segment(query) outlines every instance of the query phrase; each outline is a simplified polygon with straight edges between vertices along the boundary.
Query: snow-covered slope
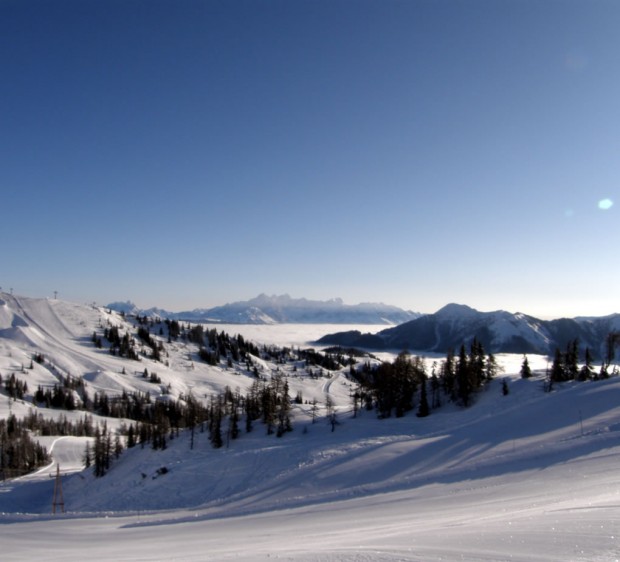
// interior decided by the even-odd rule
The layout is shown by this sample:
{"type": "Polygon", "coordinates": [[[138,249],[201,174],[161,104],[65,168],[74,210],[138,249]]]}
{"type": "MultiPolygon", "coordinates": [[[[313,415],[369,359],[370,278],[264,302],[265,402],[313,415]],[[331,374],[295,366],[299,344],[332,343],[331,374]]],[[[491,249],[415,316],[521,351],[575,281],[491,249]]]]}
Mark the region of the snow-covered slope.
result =
{"type": "Polygon", "coordinates": [[[245,436],[225,451],[212,450],[206,433],[198,436],[194,450],[190,451],[188,436],[175,440],[164,452],[136,449],[128,451],[105,478],[74,476],[65,483],[65,498],[75,511],[126,511],[162,509],[201,508],[215,514],[230,516],[331,502],[389,492],[410,490],[438,482],[472,480],[510,474],[516,479],[533,470],[564,463],[616,446],[620,428],[620,382],[616,379],[598,383],[569,385],[551,396],[541,392],[540,381],[523,381],[510,376],[511,392],[506,398],[501,396],[499,381],[483,394],[474,408],[467,411],[456,409],[435,412],[433,420],[413,417],[378,421],[373,414],[363,414],[357,420],[343,407],[340,412],[340,423],[333,433],[323,418],[314,424],[299,410],[296,419],[297,431],[282,438],[267,438],[262,430],[245,436]],[[156,473],[163,466],[168,472],[162,477],[156,473]],[[111,485],[121,493],[109,494],[111,485]]]}
{"type": "MultiPolygon", "coordinates": [[[[324,423],[307,423],[308,431],[297,431],[281,440],[252,435],[229,449],[213,451],[203,437],[192,452],[186,437],[177,438],[165,452],[135,449],[125,454],[103,479],[81,473],[64,479],[64,499],[70,513],[60,517],[6,513],[0,517],[3,540],[3,560],[19,560],[25,555],[55,560],[79,560],[87,550],[90,560],[263,560],[278,558],[301,561],[418,560],[616,560],[619,528],[617,475],[620,389],[619,380],[569,385],[550,395],[541,393],[538,381],[512,380],[510,395],[501,397],[498,385],[490,388],[472,410],[440,413],[433,421],[408,417],[398,420],[352,419],[342,413],[341,423],[333,434],[324,423]]],[[[24,510],[20,500],[48,512],[53,483],[52,479],[3,485],[3,511],[24,510]]]]}
{"type": "MultiPolygon", "coordinates": [[[[0,531],[3,561],[32,560],[227,560],[364,561],[425,560],[517,561],[542,560],[605,561],[618,560],[620,519],[617,469],[620,458],[620,379],[558,385],[552,393],[541,392],[546,357],[530,355],[530,364],[538,373],[530,381],[518,378],[521,356],[498,355],[498,361],[504,368],[510,394],[503,396],[499,379],[492,383],[467,410],[448,405],[421,419],[414,415],[378,420],[373,412],[362,411],[354,420],[350,407],[351,384],[344,370],[315,379],[290,371],[291,395],[302,389],[304,397],[320,399],[321,409],[314,424],[307,400],[294,408],[294,430],[280,438],[266,435],[261,425],[222,449],[212,449],[206,433],[197,433],[193,451],[187,433],[182,433],[162,451],[138,447],[125,451],[102,479],[80,469],[80,455],[88,438],[41,437],[61,464],[66,514],[51,516],[55,463],[33,475],[0,483],[0,531]],[[335,405],[338,423],[332,433],[323,405],[328,394],[335,405]]],[[[63,302],[0,296],[0,374],[15,372],[32,386],[53,384],[62,371],[85,376],[92,387],[114,394],[124,388],[141,388],[156,395],[160,389],[133,373],[121,373],[125,361],[93,346],[89,335],[100,326],[127,320],[103,310],[63,302]],[[22,370],[35,350],[46,355],[50,361],[22,370]]],[[[168,366],[143,358],[139,367],[157,371],[174,395],[191,390],[198,396],[249,383],[250,378],[240,370],[212,367],[189,360],[193,348],[185,342],[167,344],[168,366]]],[[[0,416],[23,415],[33,407],[28,401],[8,401],[0,394],[0,416]]],[[[46,415],[81,415],[47,409],[46,415]]],[[[265,374],[278,367],[263,360],[265,374]]]]}
{"type": "MultiPolygon", "coordinates": [[[[197,349],[184,342],[171,342],[168,349],[169,355],[168,362],[159,362],[149,359],[148,354],[141,354],[140,361],[130,362],[123,358],[112,355],[105,349],[97,349],[90,340],[93,332],[102,332],[106,326],[119,326],[123,332],[136,330],[131,323],[118,314],[103,308],[90,307],[57,300],[28,298],[3,294],[1,306],[0,349],[4,356],[0,361],[0,371],[6,374],[10,370],[20,370],[31,363],[34,354],[39,353],[45,357],[45,362],[40,364],[35,362],[25,377],[32,392],[40,385],[46,387],[57,383],[67,376],[83,377],[92,392],[99,391],[120,393],[124,390],[146,392],[156,396],[161,393],[161,388],[143,379],[142,374],[145,368],[151,373],[156,373],[162,380],[162,386],[170,385],[172,397],[191,390],[205,394],[222,391],[227,384],[234,388],[240,383],[238,373],[219,367],[212,367],[196,362],[190,357],[191,351],[197,349]]],[[[146,351],[146,347],[138,342],[138,349],[146,351]]]]}

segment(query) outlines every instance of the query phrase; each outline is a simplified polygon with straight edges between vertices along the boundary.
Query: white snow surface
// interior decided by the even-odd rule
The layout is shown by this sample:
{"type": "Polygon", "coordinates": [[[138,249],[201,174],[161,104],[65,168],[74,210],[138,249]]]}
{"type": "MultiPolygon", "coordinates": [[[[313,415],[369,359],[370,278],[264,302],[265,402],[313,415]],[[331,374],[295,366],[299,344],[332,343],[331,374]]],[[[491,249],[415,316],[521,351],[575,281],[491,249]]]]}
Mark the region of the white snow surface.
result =
{"type": "MultiPolygon", "coordinates": [[[[302,389],[305,400],[315,397],[323,404],[328,393],[337,406],[339,424],[333,432],[322,415],[312,424],[308,403],[294,409],[294,431],[281,438],[266,435],[261,424],[220,450],[212,449],[206,433],[197,432],[194,450],[190,450],[189,435],[182,433],[163,452],[136,447],[124,452],[102,479],[80,467],[86,438],[56,437],[38,438],[50,449],[55,462],[34,474],[0,483],[0,557],[3,561],[48,560],[197,560],[387,561],[404,560],[531,561],[617,561],[620,557],[620,380],[563,384],[550,393],[542,392],[542,374],[547,364],[547,357],[527,356],[536,374],[530,381],[518,378],[522,356],[499,355],[511,393],[504,397],[497,379],[465,410],[448,404],[422,420],[414,415],[378,420],[373,412],[362,411],[355,420],[350,409],[351,384],[344,371],[313,379],[290,373],[291,395],[302,389]],[[51,515],[56,466],[60,465],[66,513],[51,515]]],[[[100,309],[56,301],[3,296],[0,305],[0,374],[14,373],[28,382],[31,392],[39,385],[54,385],[60,372],[84,376],[90,388],[116,393],[125,388],[158,393],[160,389],[133,373],[120,374],[127,362],[95,348],[88,339],[99,323],[125,321],[100,309]],[[40,351],[51,362],[22,371],[34,351],[40,351]]],[[[178,342],[169,345],[169,367],[143,359],[135,370],[156,371],[174,395],[190,390],[198,396],[252,383],[246,374],[193,362],[189,345],[178,342]]],[[[318,327],[254,326],[218,327],[265,344],[296,345],[316,339],[318,327]]],[[[23,415],[33,406],[27,401],[10,402],[0,394],[0,416],[23,415]]],[[[84,414],[41,409],[44,416],[63,415],[76,418],[84,414]]],[[[262,362],[266,372],[275,366],[262,362]]]]}

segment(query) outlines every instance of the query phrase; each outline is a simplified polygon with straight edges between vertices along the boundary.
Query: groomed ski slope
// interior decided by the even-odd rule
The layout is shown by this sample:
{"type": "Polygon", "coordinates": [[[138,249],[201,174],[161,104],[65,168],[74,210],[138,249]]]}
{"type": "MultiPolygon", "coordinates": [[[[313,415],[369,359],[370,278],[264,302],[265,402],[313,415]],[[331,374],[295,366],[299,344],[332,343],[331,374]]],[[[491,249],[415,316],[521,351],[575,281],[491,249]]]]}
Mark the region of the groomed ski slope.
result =
{"type": "MultiPolygon", "coordinates": [[[[411,415],[398,419],[377,420],[373,412],[364,412],[352,420],[346,381],[335,376],[328,387],[339,408],[339,424],[333,432],[322,416],[313,424],[305,405],[295,411],[294,431],[281,438],[265,437],[262,425],[221,450],[212,450],[206,433],[197,433],[194,451],[190,451],[188,435],[180,435],[163,451],[135,448],[125,452],[104,478],[95,479],[89,471],[80,471],[77,457],[86,441],[74,438],[56,439],[51,453],[61,463],[66,514],[51,516],[54,464],[34,475],[0,484],[0,540],[2,560],[288,560],[303,561],[482,560],[612,561],[620,559],[620,380],[563,384],[551,393],[543,393],[541,377],[525,381],[517,376],[520,358],[506,356],[501,358],[511,393],[503,397],[499,379],[477,397],[476,403],[466,410],[447,405],[423,420],[411,415]]],[[[79,370],[82,349],[90,361],[92,351],[78,342],[63,350],[61,339],[57,353],[79,370]]],[[[12,347],[12,358],[5,355],[3,361],[15,360],[18,349],[12,347]]],[[[317,393],[325,391],[325,381],[318,381],[317,393]]],[[[12,409],[28,407],[17,401],[12,409]]],[[[179,386],[185,384],[179,371],[179,386]]]]}
{"type": "MultiPolygon", "coordinates": [[[[478,405],[465,413],[436,414],[436,423],[424,431],[416,418],[344,420],[333,434],[323,422],[280,439],[249,435],[227,450],[213,451],[204,436],[190,453],[188,438],[179,438],[164,452],[135,449],[124,454],[107,476],[97,480],[82,472],[64,479],[64,497],[69,513],[63,516],[5,513],[0,519],[4,560],[79,560],[87,553],[91,560],[263,560],[277,558],[292,560],[618,560],[620,520],[620,488],[617,475],[620,458],[620,384],[613,380],[569,386],[549,395],[534,395],[536,382],[515,381],[511,394],[498,400],[499,387],[489,389],[478,405]],[[156,469],[166,466],[169,472],[161,476],[156,469]],[[476,420],[475,408],[483,415],[476,420]]],[[[14,484],[12,493],[5,485],[0,501],[18,507],[20,495],[35,486],[49,514],[53,479],[14,484]]]]}

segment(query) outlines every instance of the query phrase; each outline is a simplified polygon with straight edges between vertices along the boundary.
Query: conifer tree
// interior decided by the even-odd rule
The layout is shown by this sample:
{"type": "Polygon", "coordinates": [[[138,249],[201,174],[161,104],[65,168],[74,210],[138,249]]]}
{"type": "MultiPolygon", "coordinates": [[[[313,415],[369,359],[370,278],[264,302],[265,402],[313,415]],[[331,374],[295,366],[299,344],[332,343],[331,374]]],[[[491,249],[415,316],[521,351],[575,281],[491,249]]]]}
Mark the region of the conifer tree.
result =
{"type": "Polygon", "coordinates": [[[104,421],[103,427],[100,431],[98,425],[95,431],[94,449],[93,453],[94,473],[96,477],[100,477],[104,476],[110,466],[111,439],[104,421]]]}
{"type": "Polygon", "coordinates": [[[288,381],[284,380],[282,387],[282,394],[279,400],[279,404],[277,416],[278,420],[277,436],[280,437],[286,432],[292,431],[292,427],[290,417],[290,411],[291,409],[290,402],[288,381]]]}
{"type": "Polygon", "coordinates": [[[127,447],[130,448],[134,447],[136,443],[136,436],[135,431],[134,424],[130,424],[127,431],[127,447]]]}
{"type": "Polygon", "coordinates": [[[469,382],[471,388],[470,392],[481,387],[487,378],[488,372],[487,374],[486,366],[485,353],[481,342],[474,337],[470,347],[470,354],[468,362],[469,382]]]}
{"type": "Polygon", "coordinates": [[[559,382],[566,380],[566,373],[564,365],[564,359],[562,354],[559,348],[556,348],[554,356],[554,359],[549,376],[550,383],[559,382]]]}
{"type": "Polygon", "coordinates": [[[197,402],[194,397],[190,393],[186,400],[186,424],[190,431],[191,436],[190,441],[190,450],[193,450],[194,446],[195,434],[195,430],[198,420],[198,406],[197,402]]]}
{"type": "Polygon", "coordinates": [[[239,419],[238,408],[236,403],[233,403],[231,413],[229,419],[229,434],[231,439],[234,440],[239,436],[239,425],[238,427],[239,419]]]}
{"type": "Polygon", "coordinates": [[[221,417],[217,416],[214,421],[211,432],[210,440],[214,448],[221,448],[223,445],[223,440],[221,430],[221,417]]]}
{"type": "Polygon", "coordinates": [[[470,368],[464,345],[461,345],[456,370],[457,396],[465,408],[469,405],[472,387],[470,376],[470,368]]]}
{"type": "Polygon", "coordinates": [[[594,371],[592,363],[593,361],[592,355],[589,347],[586,347],[585,354],[585,363],[581,368],[579,372],[579,380],[582,381],[590,380],[594,378],[594,371]]]}
{"type": "Polygon", "coordinates": [[[83,459],[83,463],[85,468],[89,468],[91,465],[92,460],[91,459],[91,453],[90,444],[88,440],[86,443],[83,459]]]}
{"type": "MultiPolygon", "coordinates": [[[[413,398],[417,387],[416,374],[418,364],[414,365],[408,352],[401,352],[394,361],[392,365],[391,374],[393,379],[387,383],[394,386],[393,401],[396,416],[401,417],[413,407],[413,398]]],[[[390,410],[393,404],[388,404],[390,410]]]]}
{"type": "Polygon", "coordinates": [[[311,419],[313,425],[316,421],[319,409],[318,402],[316,398],[313,398],[312,402],[311,403],[311,419]]]}
{"type": "Polygon", "coordinates": [[[486,381],[490,381],[494,379],[497,374],[502,369],[498,365],[494,354],[489,353],[487,359],[485,371],[485,377],[486,381]]]}
{"type": "Polygon", "coordinates": [[[427,398],[427,391],[426,376],[427,375],[423,374],[421,380],[420,402],[417,414],[418,417],[425,417],[429,415],[430,411],[427,398]]]}
{"type": "Polygon", "coordinates": [[[604,361],[601,366],[600,371],[598,376],[601,380],[609,378],[608,366],[604,361]]]}
{"type": "Polygon", "coordinates": [[[605,346],[606,350],[605,359],[606,373],[608,368],[615,359],[615,349],[618,344],[620,344],[620,332],[611,332],[606,336],[605,346]]]}
{"type": "Polygon", "coordinates": [[[525,355],[522,363],[520,372],[521,378],[522,378],[526,379],[531,377],[532,373],[527,356],[525,355]]]}
{"type": "Polygon", "coordinates": [[[211,407],[211,415],[209,427],[210,433],[210,439],[211,443],[214,448],[219,448],[223,446],[223,441],[221,429],[221,425],[223,414],[223,410],[221,398],[211,407]]]}
{"type": "Polygon", "coordinates": [[[118,433],[115,435],[114,448],[114,455],[117,460],[120,456],[122,452],[123,448],[122,442],[119,434],[118,433]]]}
{"type": "Polygon", "coordinates": [[[252,411],[251,404],[249,398],[246,398],[245,405],[245,427],[246,433],[247,433],[251,432],[253,428],[252,411]]]}
{"type": "Polygon", "coordinates": [[[326,414],[328,422],[331,426],[331,431],[333,432],[335,431],[335,427],[338,423],[337,419],[337,415],[334,403],[330,394],[326,394],[326,398],[325,402],[326,408],[326,414]]]}
{"type": "Polygon", "coordinates": [[[565,370],[565,378],[568,380],[574,380],[578,378],[579,371],[578,364],[578,339],[575,339],[567,344],[567,348],[565,356],[564,366],[565,370]]]}
{"type": "Polygon", "coordinates": [[[352,406],[353,414],[353,418],[356,418],[358,413],[361,395],[360,394],[359,389],[356,389],[355,391],[351,393],[352,406]]]}
{"type": "Polygon", "coordinates": [[[451,348],[447,353],[446,359],[442,364],[440,376],[441,383],[445,394],[449,396],[451,400],[456,400],[456,386],[455,363],[454,352],[451,348]]]}

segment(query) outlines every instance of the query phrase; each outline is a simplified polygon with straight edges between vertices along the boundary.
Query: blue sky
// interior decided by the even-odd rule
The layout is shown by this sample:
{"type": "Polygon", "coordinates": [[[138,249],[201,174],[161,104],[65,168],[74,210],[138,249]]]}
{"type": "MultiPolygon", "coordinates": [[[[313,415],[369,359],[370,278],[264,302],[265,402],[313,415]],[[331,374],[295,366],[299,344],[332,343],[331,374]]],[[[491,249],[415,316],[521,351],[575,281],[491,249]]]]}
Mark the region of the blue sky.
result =
{"type": "Polygon", "coordinates": [[[58,296],[76,301],[105,303],[121,299],[178,310],[248,299],[262,292],[318,299],[341,297],[346,303],[383,302],[429,313],[452,301],[484,310],[504,309],[548,317],[620,313],[618,245],[620,230],[620,2],[596,0],[454,0],[192,1],[0,0],[0,233],[2,240],[0,287],[31,296],[58,296]]]}

